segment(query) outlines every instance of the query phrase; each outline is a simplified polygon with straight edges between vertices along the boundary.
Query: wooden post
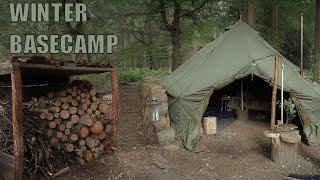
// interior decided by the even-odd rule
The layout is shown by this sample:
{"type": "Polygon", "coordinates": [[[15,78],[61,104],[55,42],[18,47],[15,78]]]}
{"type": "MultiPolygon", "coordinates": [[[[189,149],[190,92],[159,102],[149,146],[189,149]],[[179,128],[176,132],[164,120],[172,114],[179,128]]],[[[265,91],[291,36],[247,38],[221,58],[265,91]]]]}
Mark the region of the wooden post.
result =
{"type": "Polygon", "coordinates": [[[22,111],[22,89],[21,72],[20,68],[15,67],[13,73],[11,74],[12,92],[12,117],[13,131],[14,145],[15,167],[15,172],[14,176],[16,180],[22,179],[23,172],[24,156],[24,151],[23,132],[22,111]]]}
{"type": "Polygon", "coordinates": [[[272,93],[272,97],[271,112],[271,129],[274,130],[275,126],[276,107],[276,97],[277,91],[278,75],[279,58],[279,56],[277,53],[275,57],[275,62],[274,77],[274,81],[272,93]]]}
{"type": "Polygon", "coordinates": [[[111,116],[112,120],[118,120],[119,112],[119,90],[118,79],[118,75],[116,70],[114,70],[111,72],[112,80],[111,78],[112,84],[112,112],[111,116]]]}

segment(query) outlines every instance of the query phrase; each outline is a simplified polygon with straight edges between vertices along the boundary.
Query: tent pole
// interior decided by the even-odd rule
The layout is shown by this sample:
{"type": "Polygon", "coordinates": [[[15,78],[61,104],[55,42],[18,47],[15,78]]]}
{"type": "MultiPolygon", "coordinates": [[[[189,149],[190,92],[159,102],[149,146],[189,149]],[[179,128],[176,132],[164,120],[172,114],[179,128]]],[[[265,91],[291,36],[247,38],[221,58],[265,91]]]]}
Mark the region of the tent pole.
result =
{"type": "Polygon", "coordinates": [[[241,110],[244,110],[244,103],[243,90],[243,81],[241,78],[241,110]]]}
{"type": "Polygon", "coordinates": [[[284,63],[282,63],[281,79],[281,124],[283,124],[284,123],[283,118],[283,104],[284,106],[283,101],[283,91],[284,87],[283,89],[284,83],[284,63]]]}
{"type": "Polygon", "coordinates": [[[303,13],[301,13],[301,37],[300,41],[301,40],[300,55],[301,62],[300,69],[300,73],[303,77],[303,25],[304,27],[303,22],[303,13]]]}
{"type": "Polygon", "coordinates": [[[271,113],[271,129],[274,130],[275,126],[276,110],[276,96],[277,92],[278,76],[278,72],[279,60],[279,56],[280,55],[276,54],[275,59],[274,75],[274,79],[272,92],[272,96],[271,113]]]}

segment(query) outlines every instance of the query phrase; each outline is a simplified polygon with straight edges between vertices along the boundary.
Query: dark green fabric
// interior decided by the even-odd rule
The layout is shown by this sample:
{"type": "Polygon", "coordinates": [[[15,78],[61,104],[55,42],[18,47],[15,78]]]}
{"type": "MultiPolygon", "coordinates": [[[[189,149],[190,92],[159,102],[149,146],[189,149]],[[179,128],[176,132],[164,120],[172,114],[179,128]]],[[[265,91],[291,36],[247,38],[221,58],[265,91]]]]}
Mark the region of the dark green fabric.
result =
{"type": "MultiPolygon", "coordinates": [[[[185,147],[191,150],[195,150],[198,142],[202,115],[206,108],[210,97],[213,91],[221,88],[235,81],[251,74],[255,75],[270,83],[273,83],[274,63],[275,55],[279,53],[260,37],[258,33],[240,20],[229,30],[224,33],[214,41],[210,43],[190,58],[176,70],[162,80],[160,82],[166,90],[169,96],[169,112],[172,123],[174,127],[180,135],[184,142],[185,147]]],[[[284,90],[290,93],[297,105],[298,111],[303,120],[304,132],[310,145],[316,145],[320,143],[319,129],[320,117],[320,86],[306,79],[299,75],[299,69],[285,58],[281,56],[281,63],[285,63],[284,77],[285,81],[284,86],[284,90]]],[[[279,77],[278,88],[280,88],[281,82],[279,77]]],[[[278,71],[281,72],[281,66],[278,71]]]]}

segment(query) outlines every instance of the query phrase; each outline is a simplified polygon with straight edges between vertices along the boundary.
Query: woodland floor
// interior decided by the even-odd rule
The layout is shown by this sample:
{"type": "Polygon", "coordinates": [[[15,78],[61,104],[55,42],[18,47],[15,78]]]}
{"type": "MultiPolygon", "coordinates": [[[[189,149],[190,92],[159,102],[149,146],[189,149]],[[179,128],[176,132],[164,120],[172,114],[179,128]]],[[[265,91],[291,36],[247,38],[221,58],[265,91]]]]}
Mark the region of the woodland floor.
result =
{"type": "Polygon", "coordinates": [[[270,141],[262,135],[264,131],[268,130],[269,124],[255,121],[236,121],[216,135],[208,136],[202,136],[199,145],[205,151],[200,153],[193,153],[183,149],[180,160],[174,163],[174,168],[168,170],[160,169],[154,164],[153,156],[156,154],[161,154],[161,148],[154,143],[154,139],[149,137],[141,124],[142,120],[140,111],[141,107],[137,85],[122,85],[120,88],[120,119],[118,125],[118,132],[116,137],[117,145],[117,151],[112,154],[104,154],[97,159],[82,166],[75,165],[70,173],[63,175],[59,179],[101,179],[105,180],[130,179],[171,180],[199,179],[203,180],[210,179],[281,179],[289,174],[312,175],[316,175],[320,174],[320,155],[319,153],[320,147],[311,147],[301,144],[300,149],[299,157],[296,163],[289,166],[281,166],[276,164],[269,159],[269,151],[270,141]]]}

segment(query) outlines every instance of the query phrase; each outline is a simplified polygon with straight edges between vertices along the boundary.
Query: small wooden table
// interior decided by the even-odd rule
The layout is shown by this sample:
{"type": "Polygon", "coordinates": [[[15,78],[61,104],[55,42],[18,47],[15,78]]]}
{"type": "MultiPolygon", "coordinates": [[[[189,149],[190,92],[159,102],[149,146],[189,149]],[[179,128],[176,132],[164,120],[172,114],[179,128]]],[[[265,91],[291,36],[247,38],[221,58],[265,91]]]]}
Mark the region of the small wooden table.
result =
{"type": "Polygon", "coordinates": [[[222,97],[221,100],[222,104],[221,107],[221,111],[225,110],[223,109],[227,110],[228,106],[227,107],[229,100],[230,102],[230,97],[222,97]]]}

